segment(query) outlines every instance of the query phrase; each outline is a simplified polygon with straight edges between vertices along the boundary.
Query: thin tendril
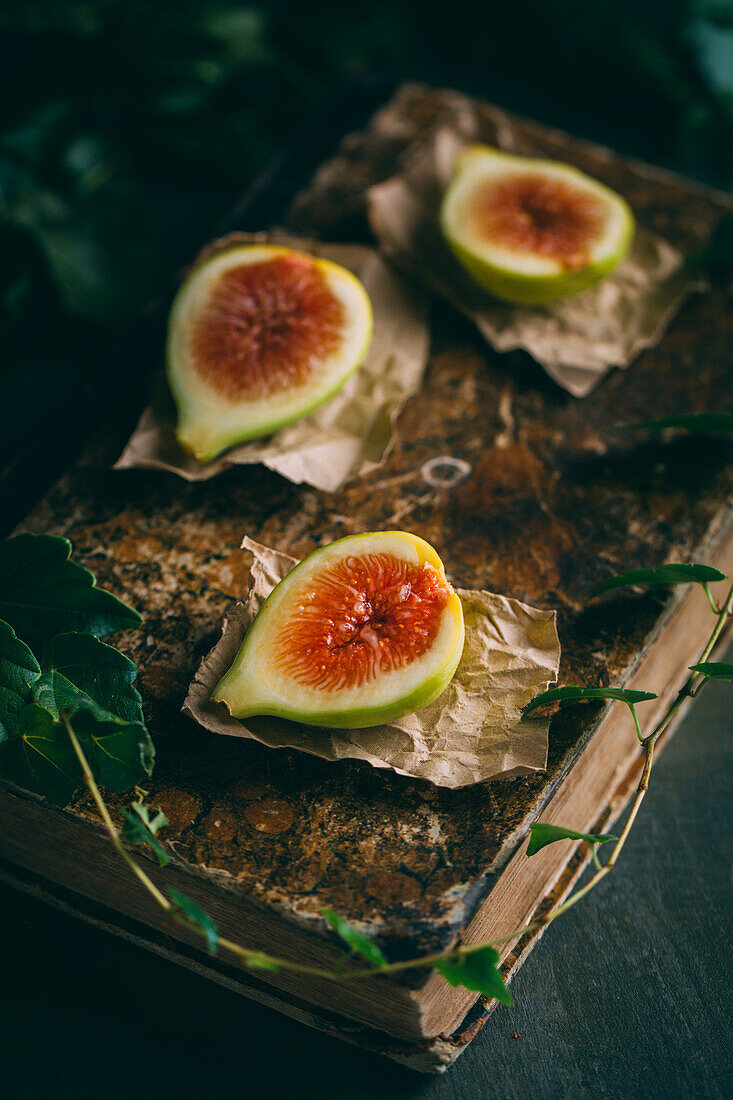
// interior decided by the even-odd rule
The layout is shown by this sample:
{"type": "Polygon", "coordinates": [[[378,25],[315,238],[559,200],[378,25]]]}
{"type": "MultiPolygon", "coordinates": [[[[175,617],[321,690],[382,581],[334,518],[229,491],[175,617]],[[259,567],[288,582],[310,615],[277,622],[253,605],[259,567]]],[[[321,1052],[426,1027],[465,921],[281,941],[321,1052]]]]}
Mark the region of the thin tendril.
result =
{"type": "MultiPolygon", "coordinates": [[[[224,937],[219,937],[218,945],[236,956],[246,965],[267,964],[271,969],[295,972],[339,982],[386,976],[409,970],[430,967],[439,962],[458,961],[487,947],[497,948],[516,941],[545,927],[566,912],[591,891],[612,871],[626,842],[648,789],[656,744],[682,706],[705,681],[704,673],[694,672],[687,680],[670,706],[650,734],[643,737],[634,707],[629,704],[644,754],[642,773],[626,823],[605,864],[600,864],[594,844],[591,851],[596,870],[591,879],[543,917],[529,922],[498,937],[379,967],[360,968],[349,971],[309,966],[246,948],[224,937]]],[[[161,908],[171,916],[176,906],[165,897],[125,847],[112,819],[94,778],[80,743],[67,716],[62,714],[61,718],[82,768],[84,782],[96,804],[113,845],[136,877],[161,908]]],[[[721,608],[716,608],[708,591],[708,599],[715,612],[716,624],[696,664],[706,662],[716,645],[733,610],[733,584],[721,608]]],[[[206,933],[202,928],[190,926],[205,939],[206,933]]]]}

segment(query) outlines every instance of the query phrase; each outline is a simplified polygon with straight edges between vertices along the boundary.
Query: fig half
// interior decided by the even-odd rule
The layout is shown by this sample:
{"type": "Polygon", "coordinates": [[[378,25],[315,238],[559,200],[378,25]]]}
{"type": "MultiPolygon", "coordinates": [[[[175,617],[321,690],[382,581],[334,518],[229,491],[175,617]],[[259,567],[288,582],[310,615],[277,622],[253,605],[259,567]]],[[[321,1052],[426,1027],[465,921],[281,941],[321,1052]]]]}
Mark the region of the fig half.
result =
{"type": "Polygon", "coordinates": [[[460,661],[464,642],[462,603],[448,583],[441,560],[433,548],[421,538],[405,532],[389,531],[345,537],[312,553],[292,569],[272,591],[255,618],[234,661],[213,691],[213,699],[224,703],[232,715],[240,719],[258,715],[277,716],[317,727],[361,728],[394,721],[429,704],[446,689],[460,661]]]}
{"type": "Polygon", "coordinates": [[[338,264],[283,247],[270,245],[239,245],[224,250],[198,264],[179,290],[170,313],[167,350],[167,370],[170,387],[178,409],[177,438],[201,462],[209,461],[232,445],[267,435],[311,412],[335,394],[365,359],[371,339],[372,313],[369,297],[357,278],[338,264]]]}
{"type": "Polygon", "coordinates": [[[549,160],[540,160],[508,154],[487,146],[475,145],[467,147],[457,158],[453,177],[442,202],[440,218],[442,231],[452,250],[472,277],[496,297],[513,303],[542,304],[582,291],[604,278],[627,254],[634,233],[634,219],[628,204],[618,194],[571,166],[549,160]]]}

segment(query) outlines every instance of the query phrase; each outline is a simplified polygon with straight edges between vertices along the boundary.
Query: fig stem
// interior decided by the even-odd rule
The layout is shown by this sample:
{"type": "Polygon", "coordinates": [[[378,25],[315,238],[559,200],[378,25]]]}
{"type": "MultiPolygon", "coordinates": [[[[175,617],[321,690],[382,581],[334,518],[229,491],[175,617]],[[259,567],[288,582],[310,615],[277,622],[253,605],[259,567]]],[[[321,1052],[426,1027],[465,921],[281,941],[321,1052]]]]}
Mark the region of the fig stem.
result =
{"type": "MultiPolygon", "coordinates": [[[[437,963],[460,960],[487,947],[497,948],[541,930],[568,911],[599,884],[613,869],[629,836],[649,786],[656,744],[684,703],[695,695],[706,678],[704,673],[693,672],[652,731],[646,736],[642,735],[634,713],[635,724],[644,756],[644,763],[634,799],[623,829],[615,843],[605,864],[600,865],[596,855],[594,861],[597,869],[590,880],[544,916],[516,928],[498,937],[380,966],[362,967],[346,971],[314,966],[272,956],[257,950],[249,949],[225,937],[218,937],[218,945],[253,967],[293,972],[337,982],[387,976],[410,970],[432,967],[437,963]]],[[[92,797],[113,846],[141,884],[161,909],[170,915],[177,907],[158,888],[124,845],[96,782],[79,740],[67,715],[62,713],[61,718],[81,767],[84,783],[92,797]]],[[[733,584],[719,610],[707,594],[716,618],[715,626],[696,664],[702,664],[707,661],[733,612],[733,584]]],[[[207,937],[205,929],[191,926],[203,938],[207,937]]]]}

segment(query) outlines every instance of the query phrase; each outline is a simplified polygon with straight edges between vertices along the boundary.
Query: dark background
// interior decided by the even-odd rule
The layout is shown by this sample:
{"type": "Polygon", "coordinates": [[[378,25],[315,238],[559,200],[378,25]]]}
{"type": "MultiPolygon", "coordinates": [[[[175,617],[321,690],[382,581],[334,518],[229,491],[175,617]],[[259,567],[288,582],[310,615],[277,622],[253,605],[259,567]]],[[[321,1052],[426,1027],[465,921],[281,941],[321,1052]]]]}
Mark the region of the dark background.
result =
{"type": "Polygon", "coordinates": [[[124,340],[132,321],[215,232],[237,199],[273,164],[288,172],[316,166],[347,127],[358,127],[398,81],[415,79],[475,93],[509,109],[725,188],[733,177],[733,0],[449,0],[441,5],[400,1],[235,3],[227,0],[5,0],[0,6],[0,516],[8,529],[25,511],[14,470],[22,464],[35,493],[42,491],[48,455],[67,462],[77,442],[135,373],[135,353],[110,368],[110,355],[124,340]]]}
{"type": "MultiPolygon", "coordinates": [[[[8,529],[25,512],[14,471],[22,464],[35,494],[43,489],[48,455],[68,462],[77,443],[136,370],[134,353],[112,370],[108,361],[142,307],[164,290],[176,270],[191,259],[254,180],[274,164],[312,168],[330,152],[339,133],[358,125],[399,80],[416,79],[473,92],[512,110],[726,189],[733,178],[733,0],[447,0],[442,5],[394,0],[240,3],[224,0],[6,0],[0,6],[0,516],[8,529]]],[[[733,255],[733,230],[724,248],[733,255]]]]}
{"type": "Polygon", "coordinates": [[[53,302],[67,316],[92,324],[116,325],[133,316],[205,237],[252,180],[289,142],[290,137],[337,113],[346,86],[412,78],[457,87],[532,117],[727,188],[733,175],[733,4],[728,0],[522,0],[505,3],[454,1],[439,5],[373,0],[366,3],[233,3],[229,0],[77,0],[4,0],[0,12],[0,338],[26,356],[29,342],[50,339],[53,302]]]}
{"type": "MultiPolygon", "coordinates": [[[[458,87],[516,111],[727,189],[733,176],[733,6],[723,0],[530,0],[502,5],[451,0],[441,7],[393,2],[241,4],[195,0],[96,0],[74,3],[5,1],[0,12],[0,467],[17,453],[19,438],[68,446],[98,417],[118,380],[109,377],[110,354],[143,306],[159,293],[259,175],[275,164],[280,185],[328,152],[327,144],[404,78],[458,87]]],[[[664,757],[617,876],[554,927],[515,981],[516,1009],[500,1011],[447,1077],[431,1081],[344,1047],[8,890],[0,890],[0,921],[3,927],[0,1079],[15,1097],[156,1095],[356,1098],[610,1097],[721,1097],[733,1094],[729,993],[731,966],[730,800],[731,792],[730,695],[713,683],[664,757]]],[[[25,486],[17,481],[13,507],[23,511],[25,486]]]]}

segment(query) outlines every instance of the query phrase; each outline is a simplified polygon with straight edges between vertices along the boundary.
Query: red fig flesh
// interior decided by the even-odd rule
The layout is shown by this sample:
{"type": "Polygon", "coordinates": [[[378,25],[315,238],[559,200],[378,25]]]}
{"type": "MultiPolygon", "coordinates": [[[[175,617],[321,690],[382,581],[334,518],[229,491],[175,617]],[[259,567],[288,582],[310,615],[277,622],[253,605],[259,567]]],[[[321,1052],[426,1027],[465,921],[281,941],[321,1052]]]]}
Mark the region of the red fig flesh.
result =
{"type": "Polygon", "coordinates": [[[441,204],[441,226],[447,242],[471,276],[495,296],[514,303],[541,304],[587,289],[609,273],[626,255],[633,237],[634,219],[625,201],[613,191],[568,165],[507,154],[484,146],[470,146],[458,156],[452,181],[441,204]]]}
{"type": "Polygon", "coordinates": [[[333,353],[339,346],[344,323],[344,307],[318,268],[305,256],[293,253],[226,269],[211,288],[208,302],[196,318],[190,333],[190,348],[196,371],[216,390],[233,399],[258,399],[309,381],[316,364],[333,353]]]}
{"type": "Polygon", "coordinates": [[[346,537],[318,550],[302,561],[277,585],[259,611],[233,663],[214,690],[213,698],[224,703],[235,717],[271,715],[325,727],[360,728],[396,720],[429,704],[445,690],[461,659],[464,637],[462,605],[447,581],[440,557],[424,540],[405,532],[391,531],[346,537]]]}
{"type": "Polygon", "coordinates": [[[177,439],[201,461],[207,461],[234,444],[266,435],[308,414],[337,392],[365,357],[371,338],[371,305],[362,285],[349,271],[333,263],[279,246],[247,245],[222,250],[197,266],[177,294],[170,316],[167,358],[169,383],[178,408],[177,439]]]}

